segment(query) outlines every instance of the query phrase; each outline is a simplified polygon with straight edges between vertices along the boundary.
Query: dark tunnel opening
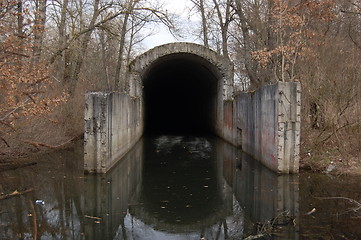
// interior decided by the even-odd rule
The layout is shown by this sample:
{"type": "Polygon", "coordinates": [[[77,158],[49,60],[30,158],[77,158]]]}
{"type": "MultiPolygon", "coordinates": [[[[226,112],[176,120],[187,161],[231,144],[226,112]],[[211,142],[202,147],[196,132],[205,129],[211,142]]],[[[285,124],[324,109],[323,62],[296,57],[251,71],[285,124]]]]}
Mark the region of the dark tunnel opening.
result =
{"type": "Polygon", "coordinates": [[[212,72],[209,67],[210,63],[200,57],[189,54],[173,54],[159,59],[151,66],[143,79],[144,92],[145,130],[145,134],[203,134],[210,134],[214,132],[217,97],[217,77],[212,72]]]}

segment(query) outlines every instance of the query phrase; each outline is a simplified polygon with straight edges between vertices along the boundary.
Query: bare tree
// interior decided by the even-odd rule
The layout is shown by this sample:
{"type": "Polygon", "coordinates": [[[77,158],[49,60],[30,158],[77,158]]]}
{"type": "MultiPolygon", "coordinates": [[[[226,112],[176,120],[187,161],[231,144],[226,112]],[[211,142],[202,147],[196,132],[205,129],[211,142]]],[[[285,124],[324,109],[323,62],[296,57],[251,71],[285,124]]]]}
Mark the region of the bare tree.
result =
{"type": "Polygon", "coordinates": [[[191,0],[192,2],[200,13],[201,14],[202,28],[202,35],[203,45],[208,48],[209,48],[208,31],[208,23],[207,14],[205,6],[205,0],[191,0]]]}
{"type": "MultiPolygon", "coordinates": [[[[237,45],[236,51],[238,51],[244,56],[239,58],[244,60],[243,61],[247,74],[254,89],[255,88],[263,84],[264,82],[269,81],[265,70],[261,69],[257,61],[252,56],[252,52],[261,49],[268,48],[272,38],[271,34],[267,35],[263,29],[267,29],[267,22],[261,19],[266,19],[269,5],[263,1],[245,1],[235,0],[234,8],[237,16],[238,25],[235,27],[241,30],[241,34],[233,36],[237,45]]],[[[269,17],[267,21],[271,21],[269,17]]]]}
{"type": "MultiPolygon", "coordinates": [[[[125,41],[127,30],[128,22],[129,18],[133,11],[135,7],[135,5],[140,1],[138,0],[127,0],[125,4],[125,12],[123,20],[123,22],[120,35],[119,45],[119,49],[118,54],[117,63],[115,71],[115,79],[114,83],[116,89],[125,90],[125,86],[121,86],[121,89],[120,88],[121,80],[120,82],[120,73],[122,68],[122,64],[124,60],[124,56],[125,41]]],[[[124,84],[125,84],[125,81],[122,81],[124,84]]]]}
{"type": "Polygon", "coordinates": [[[229,27],[233,19],[233,9],[231,6],[234,0],[214,0],[210,1],[204,0],[191,0],[196,9],[201,15],[201,20],[202,38],[204,46],[209,47],[215,49],[227,58],[229,58],[228,44],[229,38],[229,27]]]}
{"type": "Polygon", "coordinates": [[[114,83],[115,87],[115,90],[126,91],[128,90],[127,84],[126,73],[127,69],[123,68],[128,62],[123,62],[129,60],[126,55],[130,56],[131,47],[133,43],[132,42],[134,39],[134,34],[139,33],[139,29],[137,30],[132,28],[142,25],[144,23],[161,24],[167,27],[171,32],[175,30],[172,17],[166,10],[162,9],[162,5],[155,5],[157,6],[148,5],[145,1],[142,5],[140,0],[128,0],[125,7],[124,11],[124,15],[122,19],[122,27],[120,33],[119,39],[119,43],[117,63],[115,70],[115,79],[114,83]],[[126,45],[126,37],[130,31],[130,43],[128,49],[128,53],[125,53],[126,45]],[[130,20],[131,24],[128,24],[130,20]]]}
{"type": "Polygon", "coordinates": [[[94,30],[96,21],[100,13],[99,5],[100,1],[101,0],[94,0],[93,7],[93,12],[89,25],[87,26],[87,30],[81,38],[80,41],[79,50],[75,58],[74,64],[74,68],[72,70],[71,80],[69,88],[69,91],[71,94],[74,90],[79,77],[79,75],[87,49],[90,38],[93,31],[94,30]]]}
{"type": "Polygon", "coordinates": [[[34,35],[33,54],[33,64],[35,64],[39,63],[41,53],[43,45],[43,41],[45,29],[46,19],[46,0],[36,0],[35,3],[35,17],[33,31],[34,35]]]}
{"type": "Polygon", "coordinates": [[[231,8],[232,0],[227,0],[223,2],[217,0],[213,0],[214,6],[216,10],[218,18],[218,22],[220,29],[221,33],[222,45],[222,52],[223,56],[229,59],[228,45],[229,27],[230,24],[232,20],[232,15],[231,8]],[[222,8],[221,10],[222,6],[223,4],[223,10],[222,8]],[[224,17],[223,14],[222,14],[224,11],[224,17]]]}

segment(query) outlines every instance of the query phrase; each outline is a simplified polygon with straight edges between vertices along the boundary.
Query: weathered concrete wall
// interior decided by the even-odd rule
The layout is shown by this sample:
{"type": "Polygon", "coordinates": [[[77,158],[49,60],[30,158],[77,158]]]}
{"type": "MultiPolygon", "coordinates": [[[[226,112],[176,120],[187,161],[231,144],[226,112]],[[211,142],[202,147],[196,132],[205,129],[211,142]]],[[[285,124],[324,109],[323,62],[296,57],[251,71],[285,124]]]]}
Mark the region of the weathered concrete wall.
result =
{"type": "Polygon", "coordinates": [[[223,112],[219,114],[222,115],[222,122],[218,130],[217,131],[218,136],[230,143],[231,143],[236,146],[240,147],[241,146],[241,142],[240,138],[241,137],[236,134],[235,121],[236,121],[235,116],[235,106],[234,101],[224,101],[223,104],[223,112]]]}
{"type": "Polygon", "coordinates": [[[258,91],[250,93],[243,93],[235,98],[235,131],[241,137],[242,149],[264,164],[274,171],[282,173],[297,173],[299,169],[300,128],[301,94],[301,87],[299,83],[288,83],[280,82],[272,85],[261,87],[258,91]]]}
{"type": "Polygon", "coordinates": [[[85,117],[84,150],[84,169],[88,172],[105,173],[123,156],[127,153],[140,138],[143,133],[142,101],[138,98],[133,98],[126,94],[120,93],[102,93],[96,92],[86,94],[85,117]]]}

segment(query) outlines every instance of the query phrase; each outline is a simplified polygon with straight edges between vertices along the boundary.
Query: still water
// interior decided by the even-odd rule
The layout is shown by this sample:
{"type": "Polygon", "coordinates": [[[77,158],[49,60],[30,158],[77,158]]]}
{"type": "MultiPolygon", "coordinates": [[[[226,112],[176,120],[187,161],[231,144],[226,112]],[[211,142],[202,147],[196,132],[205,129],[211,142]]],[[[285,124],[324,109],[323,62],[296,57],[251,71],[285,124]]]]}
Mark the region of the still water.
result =
{"type": "Polygon", "coordinates": [[[349,199],[361,200],[361,189],[360,178],[334,178],[330,176],[317,174],[286,175],[280,176],[270,171],[244,153],[223,141],[213,137],[181,136],[144,137],[107,175],[84,175],[82,168],[83,153],[81,144],[70,149],[43,155],[36,165],[0,173],[0,195],[18,191],[32,190],[31,192],[0,201],[0,239],[165,239],[250,239],[361,239],[361,209],[361,205],[349,199]]]}

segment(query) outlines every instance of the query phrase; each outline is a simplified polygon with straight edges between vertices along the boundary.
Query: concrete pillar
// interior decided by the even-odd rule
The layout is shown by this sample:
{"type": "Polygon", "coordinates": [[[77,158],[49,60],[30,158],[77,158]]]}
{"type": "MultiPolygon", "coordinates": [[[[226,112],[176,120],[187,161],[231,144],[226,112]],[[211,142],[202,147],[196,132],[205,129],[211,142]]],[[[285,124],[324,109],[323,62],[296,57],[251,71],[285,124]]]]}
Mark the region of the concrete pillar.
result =
{"type": "Polygon", "coordinates": [[[84,171],[91,173],[104,173],[110,170],[112,166],[126,154],[142,136],[143,132],[143,110],[140,98],[135,98],[123,93],[103,93],[96,92],[92,93],[87,93],[85,97],[85,114],[84,147],[84,171]]]}
{"type": "MultiPolygon", "coordinates": [[[[300,133],[301,117],[300,119],[301,103],[301,88],[300,83],[288,82],[278,82],[276,84],[262,87],[255,92],[243,93],[236,97],[234,110],[235,120],[235,133],[241,139],[242,149],[255,158],[274,171],[281,173],[297,173],[299,169],[300,133]]],[[[237,141],[237,137],[233,138],[237,141]]]]}
{"type": "Polygon", "coordinates": [[[84,128],[84,167],[85,171],[89,172],[93,172],[104,173],[107,171],[107,162],[110,157],[110,146],[109,137],[110,115],[110,93],[104,93],[99,92],[95,93],[90,93],[86,94],[85,99],[84,128]]]}

